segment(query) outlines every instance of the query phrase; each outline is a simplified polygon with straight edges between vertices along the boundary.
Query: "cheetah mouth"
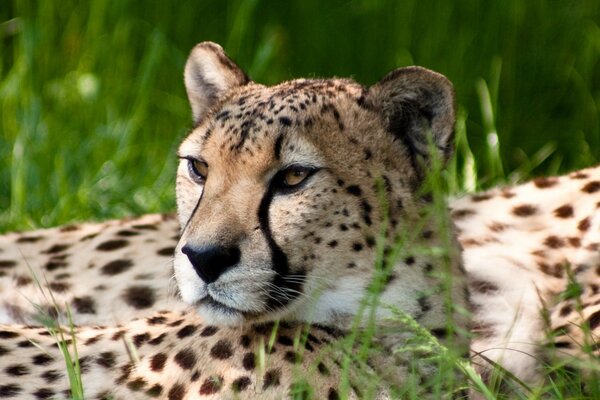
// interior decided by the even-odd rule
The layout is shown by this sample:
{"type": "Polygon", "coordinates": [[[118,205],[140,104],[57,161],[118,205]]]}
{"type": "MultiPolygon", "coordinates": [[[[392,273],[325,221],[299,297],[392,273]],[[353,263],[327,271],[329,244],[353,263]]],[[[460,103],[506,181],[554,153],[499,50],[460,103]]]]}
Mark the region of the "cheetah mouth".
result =
{"type": "Polygon", "coordinates": [[[212,295],[208,294],[202,299],[195,304],[200,307],[201,307],[210,312],[211,315],[216,316],[218,315],[226,318],[235,320],[239,322],[253,320],[260,318],[260,313],[249,311],[245,311],[228,305],[216,299],[212,295]]]}
{"type": "Polygon", "coordinates": [[[217,300],[209,294],[202,299],[197,303],[200,305],[209,307],[211,310],[216,311],[223,313],[230,314],[243,314],[243,311],[237,309],[227,305],[217,300]]]}

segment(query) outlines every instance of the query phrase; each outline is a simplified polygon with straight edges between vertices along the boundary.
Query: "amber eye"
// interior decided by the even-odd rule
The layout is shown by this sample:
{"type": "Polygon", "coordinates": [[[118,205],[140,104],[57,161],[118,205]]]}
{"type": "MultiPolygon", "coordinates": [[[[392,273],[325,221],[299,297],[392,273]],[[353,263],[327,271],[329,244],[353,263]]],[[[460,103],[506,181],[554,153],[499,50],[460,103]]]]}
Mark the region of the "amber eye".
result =
{"type": "Polygon", "coordinates": [[[208,165],[206,162],[199,160],[190,158],[188,161],[188,170],[191,178],[197,182],[203,182],[206,180],[208,173],[208,165]]]}
{"type": "Polygon", "coordinates": [[[289,187],[293,187],[298,185],[304,181],[309,175],[309,170],[303,169],[293,168],[295,169],[290,169],[286,171],[283,177],[283,182],[285,186],[289,187]]]}
{"type": "Polygon", "coordinates": [[[317,172],[321,168],[310,166],[296,165],[292,165],[287,168],[280,171],[275,178],[274,182],[276,186],[283,190],[290,190],[298,188],[312,175],[317,172]]]}

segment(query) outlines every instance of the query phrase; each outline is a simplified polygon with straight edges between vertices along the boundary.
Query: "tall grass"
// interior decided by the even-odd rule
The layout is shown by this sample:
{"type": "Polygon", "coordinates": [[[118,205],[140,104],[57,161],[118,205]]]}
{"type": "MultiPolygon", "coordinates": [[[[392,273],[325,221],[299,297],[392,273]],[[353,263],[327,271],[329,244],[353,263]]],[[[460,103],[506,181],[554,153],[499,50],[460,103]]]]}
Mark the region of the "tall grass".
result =
{"type": "Polygon", "coordinates": [[[369,85],[394,68],[414,63],[443,72],[454,82],[460,111],[456,191],[487,187],[500,182],[565,171],[596,163],[600,156],[600,55],[599,3],[595,1],[486,1],[436,2],[379,0],[223,1],[219,0],[164,2],[47,0],[5,0],[0,7],[0,231],[52,225],[76,219],[99,219],[173,209],[174,152],[178,142],[191,124],[182,82],[182,68],[188,52],[195,43],[204,39],[219,42],[258,82],[269,83],[300,76],[350,76],[369,85]]]}

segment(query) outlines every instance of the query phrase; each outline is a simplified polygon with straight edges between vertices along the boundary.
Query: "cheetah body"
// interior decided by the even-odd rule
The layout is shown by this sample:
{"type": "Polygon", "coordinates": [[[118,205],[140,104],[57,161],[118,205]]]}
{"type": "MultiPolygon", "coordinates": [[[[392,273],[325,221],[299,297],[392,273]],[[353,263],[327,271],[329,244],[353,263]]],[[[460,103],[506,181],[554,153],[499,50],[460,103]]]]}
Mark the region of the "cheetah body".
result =
{"type": "MultiPolygon", "coordinates": [[[[449,204],[463,251],[464,267],[450,228],[446,237],[438,224],[419,214],[431,202],[417,193],[423,178],[423,167],[430,164],[424,124],[442,160],[450,156],[453,118],[452,90],[444,77],[415,67],[393,72],[369,89],[347,80],[296,80],[268,88],[251,82],[216,45],[204,42],[193,51],[186,67],[186,83],[196,126],[180,147],[177,184],[178,216],[159,215],[5,235],[0,238],[0,322],[7,324],[0,332],[0,392],[10,398],[27,394],[38,398],[67,397],[68,382],[59,350],[43,328],[31,327],[40,311],[63,316],[66,306],[71,310],[86,396],[147,397],[280,398],[296,394],[298,370],[308,377],[316,399],[364,395],[365,388],[340,383],[342,365],[337,354],[326,349],[357,320],[363,299],[379,273],[373,267],[379,253],[394,261],[382,277],[381,302],[399,308],[442,339],[464,343],[463,337],[445,337],[448,318],[467,329],[468,286],[473,304],[472,353],[497,361],[524,380],[535,381],[539,346],[544,326],[540,310],[549,310],[551,328],[562,329],[555,342],[575,356],[582,337],[574,327],[586,322],[597,339],[599,320],[600,166],[577,174],[459,198],[449,204]],[[569,267],[582,287],[583,311],[558,295],[567,287],[569,267]],[[436,248],[446,244],[445,262],[430,252],[413,252],[412,248],[436,248]],[[264,325],[280,319],[285,321],[274,334],[264,325]],[[453,277],[444,293],[440,271],[453,277]],[[403,247],[393,247],[402,238],[403,247]]],[[[374,341],[390,351],[407,337],[401,332],[377,336],[374,341]]],[[[391,309],[379,306],[375,312],[377,324],[385,325],[391,309]]],[[[394,359],[393,370],[400,385],[408,370],[394,359]]],[[[478,358],[485,375],[485,359],[478,358]]]]}

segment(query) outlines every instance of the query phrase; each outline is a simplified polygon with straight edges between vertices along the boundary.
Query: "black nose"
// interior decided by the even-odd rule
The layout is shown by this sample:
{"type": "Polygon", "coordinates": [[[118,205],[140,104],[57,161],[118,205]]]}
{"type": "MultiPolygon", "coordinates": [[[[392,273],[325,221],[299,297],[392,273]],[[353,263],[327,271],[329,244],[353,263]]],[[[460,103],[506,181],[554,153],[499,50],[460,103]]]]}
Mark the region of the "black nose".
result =
{"type": "Polygon", "coordinates": [[[195,248],[187,244],[181,250],[188,258],[200,278],[207,284],[214,282],[227,270],[239,262],[240,258],[240,251],[238,247],[232,247],[210,246],[195,248]]]}

